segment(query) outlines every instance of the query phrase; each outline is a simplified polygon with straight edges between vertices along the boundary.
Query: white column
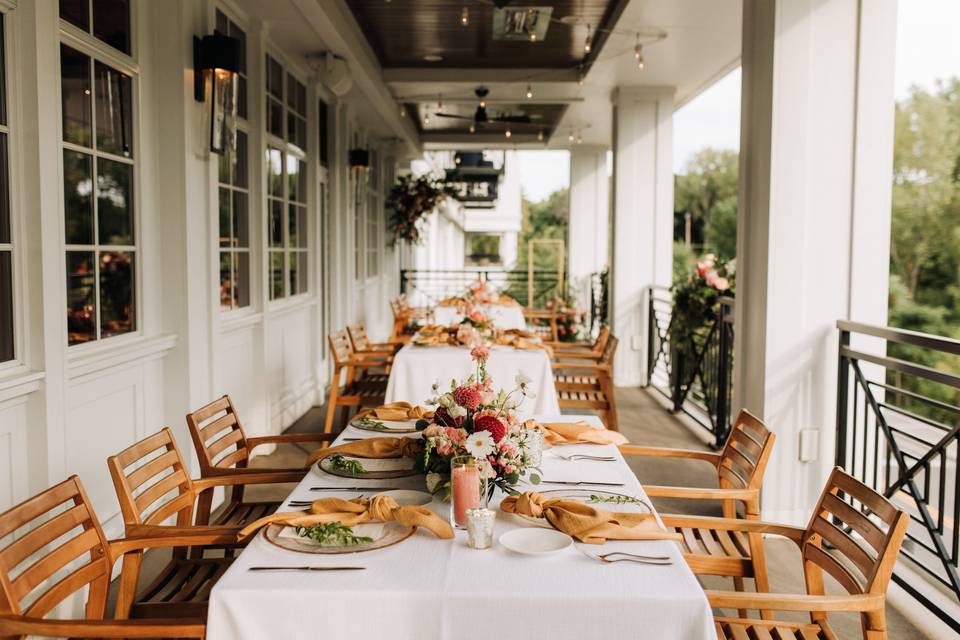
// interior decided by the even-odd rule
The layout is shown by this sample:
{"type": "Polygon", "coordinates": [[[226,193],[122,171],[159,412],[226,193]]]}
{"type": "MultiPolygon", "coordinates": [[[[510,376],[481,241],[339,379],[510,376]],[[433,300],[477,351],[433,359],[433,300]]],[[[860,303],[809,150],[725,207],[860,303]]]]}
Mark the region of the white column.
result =
{"type": "Polygon", "coordinates": [[[602,146],[578,146],[571,148],[570,159],[568,249],[568,266],[570,287],[577,295],[581,309],[586,309],[590,299],[590,274],[600,271],[608,264],[609,220],[609,178],[607,172],[607,148],[602,146]]]}
{"type": "Polygon", "coordinates": [[[613,153],[614,163],[612,228],[611,313],[613,332],[621,340],[614,370],[615,384],[622,386],[639,386],[645,377],[645,358],[642,352],[646,318],[646,290],[653,285],[669,286],[671,282],[673,211],[672,136],[673,87],[620,87],[613,93],[614,115],[613,153]]]}
{"type": "Polygon", "coordinates": [[[895,3],[841,0],[744,0],[743,79],[735,371],[735,404],[762,416],[778,437],[764,484],[763,506],[766,517],[804,523],[834,458],[837,346],[836,320],[843,318],[882,325],[886,320],[893,131],[895,3]],[[800,462],[801,437],[815,442],[815,459],[800,462]]]}

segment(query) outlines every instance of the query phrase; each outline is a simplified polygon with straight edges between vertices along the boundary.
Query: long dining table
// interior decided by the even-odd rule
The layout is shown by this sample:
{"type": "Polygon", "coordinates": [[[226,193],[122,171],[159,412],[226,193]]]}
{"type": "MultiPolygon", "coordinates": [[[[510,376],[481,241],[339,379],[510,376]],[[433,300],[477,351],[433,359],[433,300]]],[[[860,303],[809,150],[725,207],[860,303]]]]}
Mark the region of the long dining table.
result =
{"type": "MultiPolygon", "coordinates": [[[[332,556],[297,553],[274,547],[259,534],[245,548],[211,591],[208,619],[207,640],[261,640],[267,638],[351,638],[505,640],[539,638],[570,640],[637,638],[684,640],[713,639],[712,615],[703,590],[673,541],[629,541],[635,553],[670,556],[671,565],[650,565],[627,562],[608,564],[589,556],[613,545],[578,545],[541,557],[516,555],[495,543],[492,549],[478,550],[466,546],[466,531],[456,531],[455,540],[442,540],[421,529],[401,543],[373,551],[332,556]],[[251,566],[341,566],[346,564],[366,567],[361,571],[324,572],[320,571],[250,572],[251,566]]],[[[569,445],[544,451],[542,469],[545,479],[623,483],[613,491],[647,500],[643,488],[614,445],[569,445]],[[567,461],[556,455],[561,449],[564,455],[581,452],[614,456],[615,462],[567,461]]],[[[355,480],[328,475],[314,466],[292,492],[289,499],[316,499],[318,495],[348,498],[374,493],[377,486],[423,490],[423,476],[389,480],[355,480]],[[363,484],[365,491],[310,492],[311,485],[354,487],[363,484]]],[[[522,525],[514,517],[498,511],[493,539],[522,525]]],[[[538,416],[542,422],[585,421],[602,428],[596,416],[538,416]]],[[[373,433],[348,427],[339,438],[378,437],[373,433]]],[[[436,498],[428,507],[446,518],[450,506],[436,498]]],[[[498,492],[490,504],[495,510],[503,496],[498,492]]],[[[557,489],[561,486],[542,484],[537,490],[557,489]]]]}

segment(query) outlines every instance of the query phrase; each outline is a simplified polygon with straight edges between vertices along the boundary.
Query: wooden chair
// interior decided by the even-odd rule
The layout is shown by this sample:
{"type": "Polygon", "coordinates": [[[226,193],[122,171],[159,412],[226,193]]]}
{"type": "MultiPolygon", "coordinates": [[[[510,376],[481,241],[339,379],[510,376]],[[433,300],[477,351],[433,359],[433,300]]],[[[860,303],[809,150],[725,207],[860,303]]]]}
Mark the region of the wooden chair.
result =
{"type": "Polygon", "coordinates": [[[555,372],[555,382],[560,408],[581,409],[590,409],[599,411],[607,428],[615,431],[619,430],[612,373],[614,356],[618,345],[618,339],[611,335],[607,341],[602,356],[598,362],[557,362],[552,365],[555,372]]]}
{"type": "Polygon", "coordinates": [[[430,314],[429,310],[413,308],[408,305],[404,296],[400,296],[390,301],[391,310],[393,315],[393,325],[391,333],[390,342],[395,342],[403,344],[409,343],[416,332],[418,323],[428,318],[430,314]]]}
{"type": "MultiPolygon", "coordinates": [[[[220,543],[230,538],[214,532],[193,530],[159,534],[142,530],[121,540],[108,541],[79,478],[72,476],[59,484],[0,514],[0,541],[20,529],[19,536],[0,548],[0,638],[21,639],[38,636],[64,638],[204,638],[205,624],[202,619],[105,619],[112,568],[117,560],[150,548],[220,543]],[[87,586],[84,620],[45,619],[51,610],[87,586]]],[[[121,591],[120,598],[129,600],[129,596],[121,591]]]]}
{"type": "Polygon", "coordinates": [[[810,613],[810,623],[801,623],[715,615],[716,630],[719,639],[774,638],[781,640],[836,640],[828,619],[829,612],[859,612],[864,640],[882,640],[888,638],[885,617],[885,594],[909,520],[909,513],[897,508],[881,495],[837,468],[832,471],[807,527],[802,528],[745,520],[691,516],[663,516],[666,525],[687,529],[723,531],[725,535],[744,535],[750,533],[779,535],[794,541],[801,551],[806,594],[753,593],[705,591],[712,607],[723,609],[754,609],[810,613]],[[836,580],[849,595],[824,595],[824,571],[836,580]]]}
{"type": "MultiPolygon", "coordinates": [[[[246,436],[234,405],[228,394],[186,416],[186,420],[199,462],[201,477],[212,477],[269,473],[278,474],[276,482],[299,482],[308,471],[303,468],[252,468],[248,466],[253,448],[267,444],[291,444],[303,442],[331,442],[336,436],[326,433],[284,434],[254,437],[246,436]]],[[[229,489],[226,502],[217,518],[220,522],[249,521],[274,512],[280,503],[276,502],[253,502],[244,500],[245,484],[234,484],[229,489]]],[[[201,493],[198,500],[197,524],[208,524],[213,494],[212,489],[201,493]]]]}
{"type": "MultiPolygon", "coordinates": [[[[760,516],[760,493],[765,471],[776,437],[761,421],[746,410],[741,410],[722,450],[716,453],[704,451],[625,445],[619,447],[624,456],[641,456],[705,461],[717,469],[717,488],[704,488],[644,485],[648,497],[719,501],[724,517],[736,519],[738,504],[743,506],[743,516],[749,520],[758,520],[760,516]]],[[[743,578],[754,578],[756,591],[769,591],[762,535],[756,533],[728,535],[724,532],[705,532],[687,528],[678,528],[684,539],[682,546],[685,558],[695,573],[732,577],[737,590],[743,591],[743,578]]]]}
{"type": "MultiPolygon", "coordinates": [[[[219,537],[224,541],[218,547],[225,557],[204,557],[203,548],[194,546],[188,556],[190,542],[183,542],[173,550],[171,559],[153,582],[137,593],[137,587],[143,555],[139,552],[128,553],[124,558],[116,617],[203,617],[210,590],[232,561],[230,549],[239,545],[237,539],[239,529],[261,515],[269,512],[266,507],[248,512],[226,511],[208,525],[194,525],[193,516],[198,496],[216,487],[296,481],[303,474],[262,473],[219,475],[191,480],[169,427],[108,458],[107,462],[119,501],[128,537],[159,536],[190,536],[205,532],[219,537]],[[175,518],[175,525],[162,525],[169,518],[175,518]]],[[[202,523],[202,513],[197,518],[202,523]]]]}
{"type": "Polygon", "coordinates": [[[383,372],[389,374],[390,370],[390,366],[397,351],[404,346],[405,343],[401,341],[396,342],[376,343],[371,343],[363,323],[357,323],[347,326],[347,332],[354,353],[366,356],[377,356],[382,357],[385,361],[383,372]]]}
{"type": "Polygon", "coordinates": [[[374,407],[384,404],[388,375],[380,372],[387,362],[382,355],[358,353],[354,352],[347,331],[341,330],[328,336],[330,351],[333,355],[334,367],[327,403],[327,410],[324,429],[325,433],[332,433],[333,421],[337,407],[343,407],[342,424],[346,425],[349,408],[374,407]]]}
{"type": "Polygon", "coordinates": [[[554,353],[554,359],[558,361],[577,360],[586,360],[595,362],[599,362],[603,355],[607,343],[611,334],[610,329],[608,325],[603,325],[600,330],[595,340],[591,342],[576,342],[572,343],[560,342],[550,343],[554,353]]]}
{"type": "Polygon", "coordinates": [[[551,309],[540,309],[529,307],[524,307],[523,314],[528,326],[528,330],[539,335],[545,341],[552,343],[558,342],[559,337],[557,324],[558,316],[558,312],[551,309]],[[542,323],[546,320],[546,324],[542,323]]]}

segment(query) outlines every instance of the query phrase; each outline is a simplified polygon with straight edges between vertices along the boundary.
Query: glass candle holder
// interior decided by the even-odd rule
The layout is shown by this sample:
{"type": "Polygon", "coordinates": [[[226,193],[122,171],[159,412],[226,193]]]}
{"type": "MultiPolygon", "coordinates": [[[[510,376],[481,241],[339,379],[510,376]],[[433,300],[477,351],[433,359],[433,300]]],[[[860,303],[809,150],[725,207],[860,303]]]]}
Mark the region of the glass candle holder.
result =
{"type": "Polygon", "coordinates": [[[492,546],[494,524],[496,512],[487,508],[475,508],[473,509],[468,509],[466,513],[467,520],[468,546],[475,549],[486,549],[492,546]]]}
{"type": "Polygon", "coordinates": [[[544,441],[544,430],[538,426],[527,430],[525,441],[530,466],[537,467],[541,466],[544,441]]]}
{"type": "Polygon", "coordinates": [[[467,510],[481,508],[486,506],[486,476],[482,461],[471,456],[459,456],[454,458],[451,463],[451,502],[450,521],[452,526],[462,529],[467,527],[467,510]]]}

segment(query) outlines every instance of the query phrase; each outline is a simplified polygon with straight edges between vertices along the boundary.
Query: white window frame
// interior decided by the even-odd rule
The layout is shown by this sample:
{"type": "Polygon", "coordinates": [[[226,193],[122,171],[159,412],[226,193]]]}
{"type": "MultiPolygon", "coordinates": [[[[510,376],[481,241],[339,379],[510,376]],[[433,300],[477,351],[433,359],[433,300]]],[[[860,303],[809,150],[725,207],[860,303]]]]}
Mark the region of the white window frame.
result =
{"type": "Polygon", "coordinates": [[[0,0],[0,15],[2,19],[2,32],[0,36],[3,46],[2,56],[3,66],[4,94],[6,101],[6,123],[0,123],[0,132],[6,136],[7,146],[7,168],[9,220],[9,242],[0,244],[0,252],[10,253],[11,275],[11,294],[13,334],[13,358],[0,362],[0,373],[5,373],[22,368],[24,364],[25,325],[23,321],[23,282],[19,251],[16,246],[24,240],[21,236],[18,169],[13,160],[21,155],[17,152],[17,103],[13,98],[16,92],[11,90],[15,83],[14,75],[16,48],[14,41],[17,35],[14,27],[17,20],[16,14],[10,10],[15,6],[5,0],[0,0]]]}
{"type": "Polygon", "coordinates": [[[383,163],[380,149],[370,146],[372,179],[367,175],[364,207],[365,219],[364,230],[365,234],[364,243],[364,260],[365,276],[368,283],[377,279],[382,275],[383,265],[382,259],[384,251],[382,244],[384,209],[382,188],[383,178],[383,163]],[[374,261],[374,270],[370,269],[371,257],[374,261]]]}
{"type": "Polygon", "coordinates": [[[261,90],[258,96],[263,110],[262,126],[263,140],[261,155],[265,160],[263,179],[263,214],[265,225],[262,245],[265,253],[265,296],[270,306],[282,305],[292,300],[300,300],[310,297],[317,287],[310,273],[311,256],[314,252],[311,240],[312,226],[309,194],[311,187],[309,178],[313,166],[309,150],[317,145],[309,140],[312,120],[309,85],[303,73],[273,46],[267,46],[260,53],[263,66],[261,90]],[[287,113],[290,108],[287,103],[288,82],[291,76],[304,87],[306,98],[305,112],[301,114],[294,111],[295,115],[304,117],[307,149],[302,149],[287,141],[287,113]],[[284,139],[279,137],[269,131],[269,112],[266,108],[267,100],[274,99],[268,90],[269,68],[267,56],[280,64],[283,72],[283,94],[282,98],[284,139]],[[292,247],[289,240],[289,211],[291,203],[306,209],[305,228],[297,230],[299,235],[306,237],[306,248],[292,247]],[[303,162],[304,182],[305,186],[301,201],[290,201],[287,162],[291,157],[303,162]],[[269,181],[270,169],[267,154],[273,148],[282,153],[282,170],[283,192],[282,199],[270,194],[269,181]],[[270,202],[280,200],[283,204],[283,241],[280,247],[270,247],[270,202]],[[272,262],[273,254],[283,254],[283,296],[273,297],[273,283],[272,262]],[[293,253],[298,255],[298,277],[308,277],[306,290],[299,293],[290,292],[290,258],[293,253]]]}
{"type": "MultiPolygon", "coordinates": [[[[91,102],[91,148],[63,141],[62,113],[56,124],[59,138],[60,200],[60,223],[62,264],[65,272],[67,251],[94,251],[96,307],[95,338],[87,342],[69,345],[68,334],[64,334],[64,344],[72,353],[101,349],[107,344],[112,347],[127,341],[134,341],[142,337],[144,312],[142,239],[140,155],[142,151],[140,135],[139,65],[136,57],[138,49],[137,30],[137,2],[130,2],[130,35],[131,55],[127,55],[63,19],[59,19],[59,35],[56,56],[57,66],[57,94],[62,106],[62,75],[59,45],[65,45],[130,77],[131,81],[131,129],[134,153],[131,159],[94,149],[96,138],[96,101],[91,102]],[[65,243],[65,195],[63,187],[63,150],[74,150],[93,157],[92,180],[96,182],[96,160],[100,158],[118,161],[132,166],[133,245],[74,245],[65,243]],[[105,337],[101,335],[99,299],[99,263],[98,254],[103,251],[128,251],[134,254],[133,298],[135,330],[122,334],[105,337]]],[[[97,198],[93,197],[93,224],[96,231],[98,221],[97,198]]],[[[64,280],[64,302],[67,297],[67,284],[64,280]]],[[[91,74],[91,83],[95,83],[95,76],[91,74]]]]}

